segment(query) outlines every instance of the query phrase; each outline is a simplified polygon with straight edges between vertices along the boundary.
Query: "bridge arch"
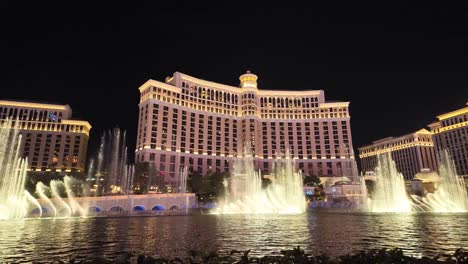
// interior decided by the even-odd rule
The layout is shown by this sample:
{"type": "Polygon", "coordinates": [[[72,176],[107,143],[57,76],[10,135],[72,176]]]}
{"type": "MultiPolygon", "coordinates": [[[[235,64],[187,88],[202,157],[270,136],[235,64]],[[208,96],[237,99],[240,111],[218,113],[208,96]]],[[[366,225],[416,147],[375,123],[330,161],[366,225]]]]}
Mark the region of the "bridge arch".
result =
{"type": "Polygon", "coordinates": [[[89,212],[102,212],[103,210],[101,207],[97,206],[90,206],[88,209],[89,212]]]}
{"type": "Polygon", "coordinates": [[[137,205],[133,207],[133,211],[145,211],[145,207],[142,205],[137,205]]]}
{"type": "Polygon", "coordinates": [[[112,206],[109,210],[109,211],[114,212],[120,212],[124,211],[122,207],[118,206],[112,206]]]}
{"type": "Polygon", "coordinates": [[[156,205],[151,209],[154,211],[161,211],[165,210],[165,207],[162,205],[156,205]]]}

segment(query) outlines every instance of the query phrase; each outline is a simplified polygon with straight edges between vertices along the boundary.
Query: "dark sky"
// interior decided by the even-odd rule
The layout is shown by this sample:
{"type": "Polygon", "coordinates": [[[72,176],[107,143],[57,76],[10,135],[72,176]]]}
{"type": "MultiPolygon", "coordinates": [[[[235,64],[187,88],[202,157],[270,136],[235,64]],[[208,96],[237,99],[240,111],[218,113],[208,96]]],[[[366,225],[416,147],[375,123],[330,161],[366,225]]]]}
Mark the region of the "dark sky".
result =
{"type": "Polygon", "coordinates": [[[432,122],[438,114],[463,107],[468,98],[468,11],[464,2],[438,1],[437,5],[420,5],[394,1],[361,5],[351,0],[344,6],[338,1],[308,1],[309,7],[283,0],[281,5],[254,6],[236,1],[202,5],[200,1],[192,1],[188,4],[174,1],[163,5],[158,1],[152,1],[152,5],[132,6],[113,3],[109,5],[67,5],[54,5],[41,1],[33,5],[20,1],[6,1],[1,4],[0,77],[0,99],[15,99],[70,104],[76,118],[87,120],[93,125],[90,149],[95,150],[100,131],[117,126],[127,129],[129,136],[128,146],[133,150],[135,145],[139,94],[137,88],[148,79],[162,80],[176,70],[203,79],[238,86],[238,76],[248,69],[259,76],[259,86],[264,89],[299,90],[324,89],[327,100],[350,101],[352,131],[355,148],[384,137],[399,135],[417,130],[432,122]]]}

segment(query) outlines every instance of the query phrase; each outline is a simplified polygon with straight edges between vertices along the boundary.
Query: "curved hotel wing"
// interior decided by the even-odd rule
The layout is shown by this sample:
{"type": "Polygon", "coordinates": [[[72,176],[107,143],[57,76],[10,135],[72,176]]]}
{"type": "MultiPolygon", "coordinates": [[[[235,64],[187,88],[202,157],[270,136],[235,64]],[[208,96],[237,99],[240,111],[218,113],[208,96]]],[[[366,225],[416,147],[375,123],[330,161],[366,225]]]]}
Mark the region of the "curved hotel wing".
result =
{"type": "Polygon", "coordinates": [[[288,150],[295,160],[296,167],[308,175],[351,175],[354,162],[350,127],[349,102],[325,102],[324,90],[302,91],[282,91],[262,90],[257,88],[257,76],[248,72],[240,77],[240,87],[229,86],[192,77],[176,71],[166,82],[149,80],[140,87],[139,122],[136,148],[136,160],[154,162],[157,170],[163,174],[166,182],[178,181],[180,168],[186,166],[191,170],[205,174],[209,171],[229,171],[234,161],[242,155],[244,142],[250,142],[257,168],[266,172],[271,171],[273,162],[288,150]]]}

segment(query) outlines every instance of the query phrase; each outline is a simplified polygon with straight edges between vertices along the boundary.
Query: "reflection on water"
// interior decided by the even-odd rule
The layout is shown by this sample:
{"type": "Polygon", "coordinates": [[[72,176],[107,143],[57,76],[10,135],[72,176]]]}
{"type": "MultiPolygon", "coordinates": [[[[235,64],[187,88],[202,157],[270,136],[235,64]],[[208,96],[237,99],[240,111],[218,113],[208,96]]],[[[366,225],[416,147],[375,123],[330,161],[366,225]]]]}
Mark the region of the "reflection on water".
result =
{"type": "Polygon", "coordinates": [[[92,256],[105,256],[109,258],[115,258],[128,252],[133,252],[172,257],[185,255],[188,250],[228,250],[235,249],[244,250],[251,249],[253,255],[262,255],[297,246],[312,254],[326,253],[335,256],[367,249],[386,247],[390,248],[399,247],[409,254],[416,256],[430,256],[442,253],[452,253],[455,249],[468,246],[468,214],[353,214],[318,212],[311,212],[300,215],[211,215],[160,217],[76,219],[7,221],[0,222],[0,260],[11,261],[34,261],[49,260],[56,256],[66,260],[74,256],[80,258],[92,256]]]}

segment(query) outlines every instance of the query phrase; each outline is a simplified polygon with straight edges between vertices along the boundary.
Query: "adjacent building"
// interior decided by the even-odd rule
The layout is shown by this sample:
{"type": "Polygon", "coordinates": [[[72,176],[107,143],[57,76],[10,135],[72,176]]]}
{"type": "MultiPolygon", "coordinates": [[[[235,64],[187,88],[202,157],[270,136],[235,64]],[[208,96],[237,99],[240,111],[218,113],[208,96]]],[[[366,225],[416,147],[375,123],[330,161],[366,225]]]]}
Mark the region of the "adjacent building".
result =
{"type": "Polygon", "coordinates": [[[412,179],[422,169],[436,170],[437,166],[434,148],[434,144],[432,138],[432,133],[424,128],[416,132],[398,137],[390,137],[375,141],[370,145],[359,148],[359,156],[361,163],[361,167],[362,171],[373,171],[377,165],[377,155],[385,153],[390,153],[398,169],[403,175],[408,180],[412,179]]]}
{"type": "Polygon", "coordinates": [[[349,107],[349,102],[326,102],[324,90],[296,91],[263,90],[257,87],[257,76],[249,72],[240,76],[240,87],[231,86],[196,78],[176,71],[172,77],[166,78],[165,82],[149,80],[138,88],[141,94],[139,106],[138,129],[136,147],[136,160],[153,162],[168,182],[177,181],[180,169],[186,165],[191,171],[198,171],[203,174],[209,171],[230,171],[234,161],[246,154],[243,151],[244,142],[248,142],[257,168],[264,171],[271,171],[275,159],[281,158],[288,149],[295,162],[296,166],[306,174],[321,176],[326,175],[349,175],[353,173],[354,158],[351,135],[349,107]]]}
{"type": "Polygon", "coordinates": [[[437,153],[446,149],[449,153],[455,164],[457,170],[457,174],[468,178],[468,104],[467,102],[466,107],[447,113],[437,116],[438,121],[428,125],[433,135],[433,139],[435,147],[437,153]]]}
{"type": "Polygon", "coordinates": [[[0,122],[4,122],[8,118],[14,120],[15,124],[19,129],[22,136],[22,141],[21,148],[22,156],[28,159],[29,167],[31,171],[58,171],[67,172],[84,170],[85,164],[87,147],[91,125],[86,121],[76,120],[72,120],[72,109],[67,105],[61,105],[25,102],[0,100],[0,122]]]}

